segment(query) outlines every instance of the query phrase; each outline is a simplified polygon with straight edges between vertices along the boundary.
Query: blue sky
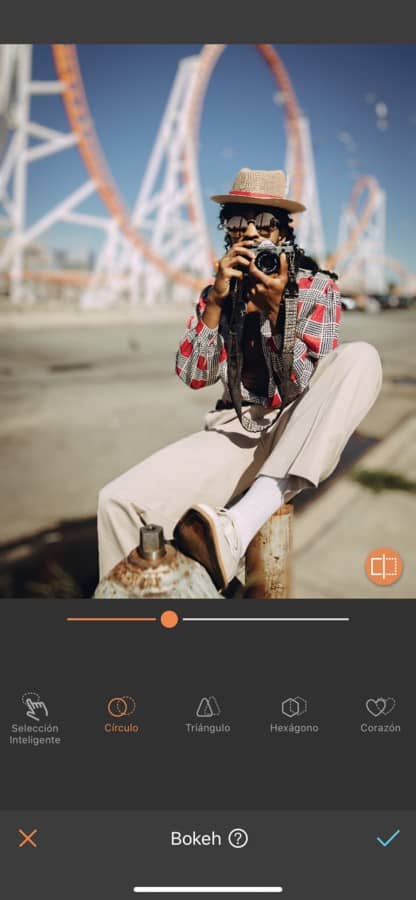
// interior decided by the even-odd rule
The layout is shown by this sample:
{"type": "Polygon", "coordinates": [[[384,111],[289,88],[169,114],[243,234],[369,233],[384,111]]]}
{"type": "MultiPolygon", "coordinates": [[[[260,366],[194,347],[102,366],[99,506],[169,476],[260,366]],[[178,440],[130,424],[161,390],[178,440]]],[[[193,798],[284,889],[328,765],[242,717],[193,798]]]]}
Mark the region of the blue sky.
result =
{"type": "MultiPolygon", "coordinates": [[[[275,44],[275,48],[287,69],[300,106],[310,122],[327,252],[335,248],[340,215],[358,175],[374,175],[387,195],[387,255],[396,258],[412,272],[416,271],[415,253],[416,221],[416,45],[275,44]]],[[[133,207],[180,59],[199,52],[202,45],[180,44],[137,44],[115,45],[77,45],[86,94],[100,141],[116,183],[128,206],[133,207]]],[[[218,207],[209,200],[209,195],[229,188],[237,171],[242,167],[270,169],[283,168],[286,148],[283,111],[276,98],[277,86],[255,45],[230,45],[219,60],[209,84],[201,120],[199,170],[205,210],[213,242],[219,251],[223,240],[215,225],[218,207]]],[[[29,180],[28,220],[29,224],[88,178],[75,148],[32,164],[29,180]]],[[[74,255],[99,248],[103,235],[94,229],[60,225],[50,230],[42,239],[55,248],[69,248],[74,255]]],[[[65,130],[69,130],[60,97],[34,97],[32,119],[65,130]]],[[[33,76],[37,80],[55,78],[50,45],[34,45],[33,76]]],[[[97,196],[83,205],[85,211],[106,215],[105,209],[97,196]]]]}

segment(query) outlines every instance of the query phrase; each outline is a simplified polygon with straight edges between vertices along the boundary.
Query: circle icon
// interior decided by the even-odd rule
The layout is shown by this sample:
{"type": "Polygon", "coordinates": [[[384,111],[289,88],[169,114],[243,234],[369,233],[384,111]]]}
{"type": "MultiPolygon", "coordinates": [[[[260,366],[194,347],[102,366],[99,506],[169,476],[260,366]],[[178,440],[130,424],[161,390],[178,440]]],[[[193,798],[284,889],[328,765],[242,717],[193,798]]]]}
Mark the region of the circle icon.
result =
{"type": "Polygon", "coordinates": [[[230,831],[228,835],[228,839],[229,843],[233,848],[240,849],[245,846],[248,842],[248,833],[244,829],[240,828],[235,828],[230,831]]]}
{"type": "Polygon", "coordinates": [[[123,697],[116,697],[111,699],[108,703],[107,708],[110,715],[117,718],[125,716],[127,713],[127,704],[123,697]]]}
{"type": "Polygon", "coordinates": [[[135,699],[130,696],[126,696],[126,695],[122,698],[127,705],[127,710],[126,715],[130,716],[131,715],[135,712],[136,708],[136,704],[135,699]]]}
{"type": "Polygon", "coordinates": [[[161,614],[160,621],[162,626],[167,629],[171,629],[177,626],[179,622],[179,616],[175,611],[171,610],[166,610],[161,614]]]}
{"type": "Polygon", "coordinates": [[[115,718],[118,718],[132,715],[136,708],[136,702],[132,697],[126,696],[121,697],[113,697],[108,703],[107,708],[110,715],[115,718]]]}
{"type": "Polygon", "coordinates": [[[401,576],[403,569],[403,562],[399,554],[391,548],[387,547],[379,547],[369,553],[365,562],[365,570],[368,578],[375,584],[381,586],[387,586],[395,583],[401,576]]]}

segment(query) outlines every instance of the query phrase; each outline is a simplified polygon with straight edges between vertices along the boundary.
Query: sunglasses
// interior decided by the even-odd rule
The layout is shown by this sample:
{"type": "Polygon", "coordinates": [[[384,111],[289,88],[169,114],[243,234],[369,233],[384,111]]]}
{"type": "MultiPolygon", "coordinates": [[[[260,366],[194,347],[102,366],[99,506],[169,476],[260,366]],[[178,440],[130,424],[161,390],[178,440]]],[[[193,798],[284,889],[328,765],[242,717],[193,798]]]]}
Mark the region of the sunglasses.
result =
{"type": "Polygon", "coordinates": [[[254,223],[256,230],[260,233],[270,234],[274,230],[279,227],[279,222],[270,212],[261,212],[255,217],[247,219],[245,216],[233,216],[224,220],[223,226],[229,234],[245,233],[250,222],[254,223]]]}

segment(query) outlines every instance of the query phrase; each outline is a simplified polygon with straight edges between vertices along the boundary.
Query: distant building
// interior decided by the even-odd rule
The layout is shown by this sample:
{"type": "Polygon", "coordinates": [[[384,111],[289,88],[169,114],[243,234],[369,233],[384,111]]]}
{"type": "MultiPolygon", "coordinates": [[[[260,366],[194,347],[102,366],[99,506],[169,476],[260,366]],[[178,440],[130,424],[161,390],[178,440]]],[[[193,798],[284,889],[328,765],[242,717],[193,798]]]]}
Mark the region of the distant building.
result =
{"type": "Polygon", "coordinates": [[[71,251],[67,249],[54,249],[53,252],[55,267],[60,270],[92,271],[95,265],[96,255],[94,251],[86,249],[85,251],[71,251]]]}

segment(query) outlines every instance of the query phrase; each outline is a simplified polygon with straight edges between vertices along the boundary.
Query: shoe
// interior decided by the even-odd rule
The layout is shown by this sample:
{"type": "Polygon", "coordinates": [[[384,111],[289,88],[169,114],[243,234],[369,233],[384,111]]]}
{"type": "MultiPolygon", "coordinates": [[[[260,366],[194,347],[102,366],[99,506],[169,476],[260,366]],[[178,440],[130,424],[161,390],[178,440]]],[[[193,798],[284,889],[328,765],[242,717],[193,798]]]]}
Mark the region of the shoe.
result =
{"type": "Polygon", "coordinates": [[[205,567],[218,590],[224,590],[237,573],[242,553],[242,546],[240,537],[233,519],[228,510],[222,508],[214,509],[202,503],[188,509],[179,521],[174,530],[174,539],[180,551],[194,559],[205,567]]]}

